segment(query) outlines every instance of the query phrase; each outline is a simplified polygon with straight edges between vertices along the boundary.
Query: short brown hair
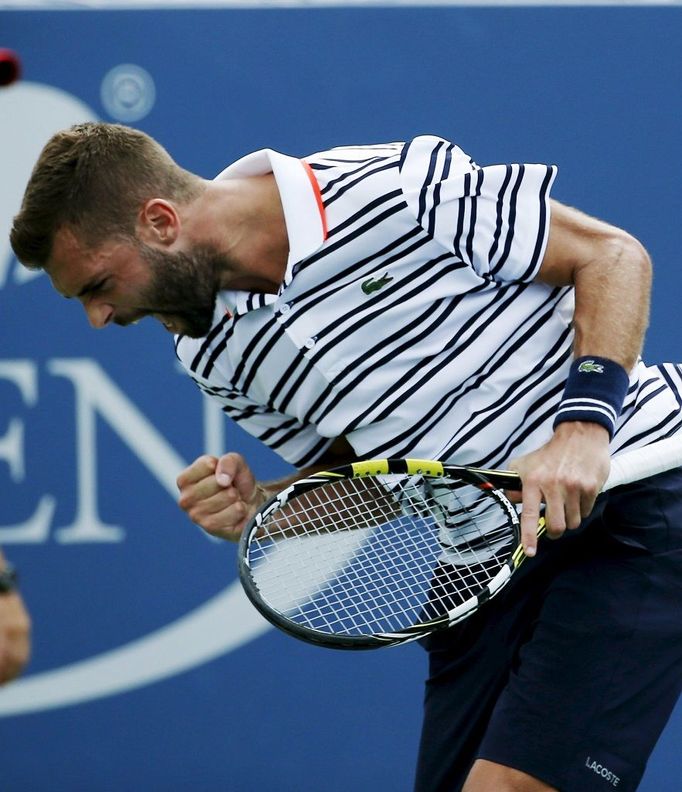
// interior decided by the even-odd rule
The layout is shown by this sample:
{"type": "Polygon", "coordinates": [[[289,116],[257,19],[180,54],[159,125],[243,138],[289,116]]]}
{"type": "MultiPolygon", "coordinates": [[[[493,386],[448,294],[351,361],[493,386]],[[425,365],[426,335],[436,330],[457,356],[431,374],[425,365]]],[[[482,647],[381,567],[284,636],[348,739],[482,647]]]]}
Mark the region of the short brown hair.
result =
{"type": "Polygon", "coordinates": [[[44,268],[49,260],[56,232],[63,227],[70,227],[86,247],[94,248],[110,238],[134,238],[138,211],[149,198],[160,197],[185,203],[201,190],[201,179],[178,166],[162,146],[143,132],[118,124],[91,122],[75,125],[54,135],[45,146],[31,174],[19,213],[14,220],[9,240],[17,257],[25,266],[34,269],[44,268]]]}

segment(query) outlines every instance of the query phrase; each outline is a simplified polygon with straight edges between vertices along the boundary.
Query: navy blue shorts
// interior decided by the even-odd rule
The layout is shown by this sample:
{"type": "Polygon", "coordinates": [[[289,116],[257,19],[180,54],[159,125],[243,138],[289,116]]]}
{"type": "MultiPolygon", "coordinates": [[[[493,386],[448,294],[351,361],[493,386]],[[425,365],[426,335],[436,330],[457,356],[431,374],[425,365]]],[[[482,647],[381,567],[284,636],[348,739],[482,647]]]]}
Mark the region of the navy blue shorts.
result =
{"type": "Polygon", "coordinates": [[[678,469],[601,495],[585,525],[557,541],[543,540],[536,559],[525,563],[510,585],[471,619],[423,641],[429,652],[429,678],[426,684],[423,727],[415,789],[419,792],[453,792],[460,789],[475,758],[483,758],[521,770],[564,792],[630,792],[636,790],[652,750],[675,705],[682,688],[682,470],[678,469]]]}

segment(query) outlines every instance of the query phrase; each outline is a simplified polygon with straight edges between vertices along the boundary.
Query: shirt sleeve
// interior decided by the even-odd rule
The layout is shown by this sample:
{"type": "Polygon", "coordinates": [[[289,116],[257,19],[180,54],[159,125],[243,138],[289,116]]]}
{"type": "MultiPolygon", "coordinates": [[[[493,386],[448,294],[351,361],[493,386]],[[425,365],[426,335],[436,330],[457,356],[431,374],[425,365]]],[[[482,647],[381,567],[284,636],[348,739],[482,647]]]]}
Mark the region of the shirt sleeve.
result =
{"type": "Polygon", "coordinates": [[[260,404],[234,390],[209,384],[192,373],[188,372],[201,391],[218,403],[225,414],[233,420],[243,429],[269,447],[286,461],[299,469],[312,465],[322,458],[334,439],[320,436],[313,425],[302,423],[297,419],[260,404]]]}
{"type": "Polygon", "coordinates": [[[483,278],[504,281],[531,281],[536,276],[542,262],[547,242],[550,216],[549,193],[557,171],[556,167],[539,164],[507,164],[480,167],[456,145],[436,136],[421,136],[408,143],[403,151],[401,169],[401,184],[408,206],[421,226],[437,241],[471,267],[483,278]]]}

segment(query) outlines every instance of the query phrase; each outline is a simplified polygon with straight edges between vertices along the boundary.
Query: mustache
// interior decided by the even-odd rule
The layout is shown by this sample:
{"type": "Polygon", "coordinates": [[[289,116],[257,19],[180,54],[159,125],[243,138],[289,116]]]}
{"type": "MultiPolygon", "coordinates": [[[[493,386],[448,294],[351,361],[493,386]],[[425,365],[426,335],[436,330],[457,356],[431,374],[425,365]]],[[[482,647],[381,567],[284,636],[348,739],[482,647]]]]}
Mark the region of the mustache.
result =
{"type": "Polygon", "coordinates": [[[126,314],[115,317],[113,321],[123,326],[134,323],[144,316],[155,315],[169,330],[196,338],[206,337],[212,327],[220,281],[219,272],[229,265],[229,261],[211,246],[195,246],[191,251],[165,252],[145,245],[139,245],[140,253],[150,266],[151,280],[141,297],[139,306],[126,314]]]}
{"type": "Polygon", "coordinates": [[[157,319],[169,332],[194,338],[202,338],[208,335],[213,325],[213,319],[215,312],[215,300],[213,308],[204,310],[180,310],[160,311],[156,309],[150,309],[126,315],[118,315],[113,318],[113,323],[121,327],[127,327],[139,323],[142,319],[150,316],[157,319]]]}

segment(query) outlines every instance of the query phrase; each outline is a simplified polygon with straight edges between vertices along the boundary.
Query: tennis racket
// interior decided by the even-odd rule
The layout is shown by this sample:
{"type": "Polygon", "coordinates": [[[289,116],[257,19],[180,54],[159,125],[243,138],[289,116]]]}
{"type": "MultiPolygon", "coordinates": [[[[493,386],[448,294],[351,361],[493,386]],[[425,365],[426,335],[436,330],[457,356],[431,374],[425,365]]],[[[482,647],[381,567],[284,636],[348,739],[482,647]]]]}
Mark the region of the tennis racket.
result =
{"type": "MultiPolygon", "coordinates": [[[[521,489],[520,478],[515,472],[477,469],[418,459],[381,459],[359,462],[303,478],[276,495],[258,511],[243,534],[239,546],[239,575],[247,596],[265,618],[290,635],[314,644],[341,649],[367,649],[406,643],[462,621],[502,590],[525,559],[520,540],[520,523],[517,509],[502,491],[521,489]]],[[[603,491],[682,465],[682,440],[673,437],[615,457],[603,491]]],[[[544,533],[544,521],[541,517],[538,534],[544,533]]]]}

